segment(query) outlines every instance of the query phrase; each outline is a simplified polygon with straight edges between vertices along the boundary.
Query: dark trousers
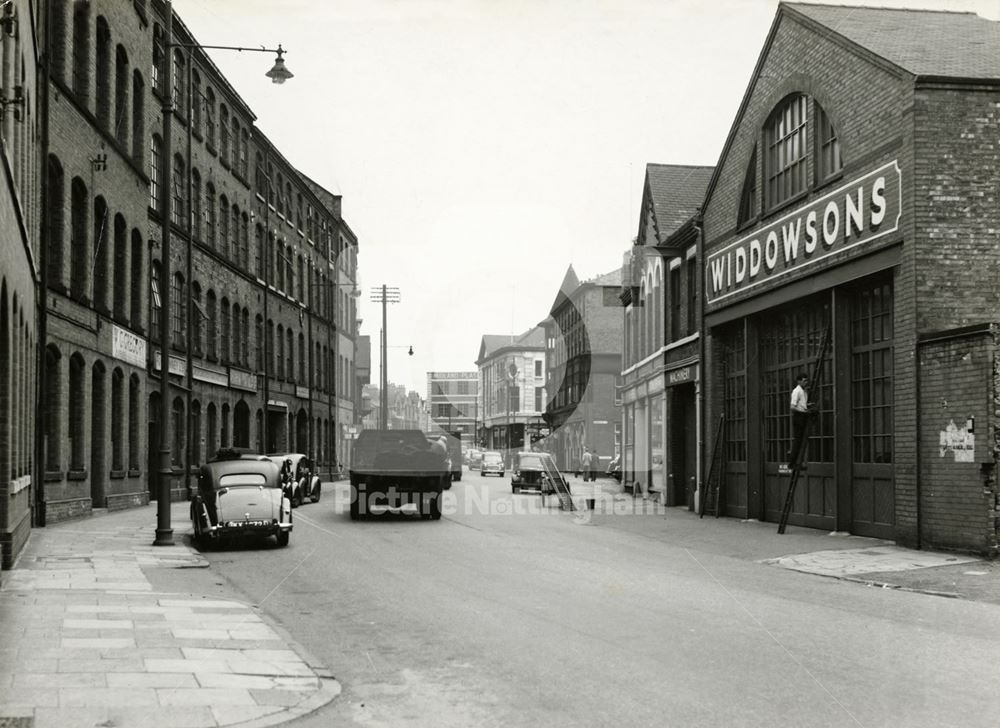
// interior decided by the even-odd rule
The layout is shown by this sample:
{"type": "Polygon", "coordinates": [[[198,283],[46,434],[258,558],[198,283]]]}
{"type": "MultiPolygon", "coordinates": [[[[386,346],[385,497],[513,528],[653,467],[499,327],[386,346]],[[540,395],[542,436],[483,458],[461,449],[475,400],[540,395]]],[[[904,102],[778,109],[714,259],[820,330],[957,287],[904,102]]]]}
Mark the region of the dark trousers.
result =
{"type": "Polygon", "coordinates": [[[789,466],[794,466],[798,461],[800,453],[804,445],[806,428],[810,413],[792,410],[792,441],[791,448],[788,454],[788,462],[789,466]]]}

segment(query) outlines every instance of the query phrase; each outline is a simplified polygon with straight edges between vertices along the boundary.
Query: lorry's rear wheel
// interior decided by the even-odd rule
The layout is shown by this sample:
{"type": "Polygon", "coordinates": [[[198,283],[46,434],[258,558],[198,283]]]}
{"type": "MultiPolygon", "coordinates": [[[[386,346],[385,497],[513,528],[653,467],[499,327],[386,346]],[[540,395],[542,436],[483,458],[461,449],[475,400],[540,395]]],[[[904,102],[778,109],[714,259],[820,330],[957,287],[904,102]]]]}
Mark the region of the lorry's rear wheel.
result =
{"type": "Polygon", "coordinates": [[[280,531],[276,534],[277,546],[279,547],[283,547],[287,546],[289,542],[290,534],[288,531],[280,531]]]}
{"type": "Polygon", "coordinates": [[[350,514],[350,519],[355,521],[359,519],[360,515],[359,510],[359,505],[356,500],[351,502],[349,510],[350,514]]]}
{"type": "Polygon", "coordinates": [[[350,491],[350,507],[349,505],[350,518],[355,521],[359,519],[360,515],[360,500],[362,496],[360,489],[356,486],[352,484],[350,491]]]}
{"type": "Polygon", "coordinates": [[[440,504],[441,492],[435,494],[431,494],[427,499],[427,508],[425,514],[428,517],[432,520],[439,520],[441,516],[440,504]]]}

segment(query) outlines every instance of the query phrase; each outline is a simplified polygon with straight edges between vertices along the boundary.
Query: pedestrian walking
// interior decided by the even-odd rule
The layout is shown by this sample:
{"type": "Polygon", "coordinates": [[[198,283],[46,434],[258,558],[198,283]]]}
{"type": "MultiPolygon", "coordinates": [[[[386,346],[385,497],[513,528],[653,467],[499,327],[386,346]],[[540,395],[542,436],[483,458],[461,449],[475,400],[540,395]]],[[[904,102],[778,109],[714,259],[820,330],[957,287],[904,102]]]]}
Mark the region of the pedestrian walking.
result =
{"type": "Polygon", "coordinates": [[[590,481],[592,470],[592,462],[593,456],[588,446],[586,447],[581,459],[581,469],[583,473],[583,478],[584,482],[590,481]]]}
{"type": "Polygon", "coordinates": [[[796,379],[796,385],[791,394],[790,403],[790,411],[792,422],[792,439],[791,448],[788,453],[788,468],[793,469],[798,461],[804,443],[806,424],[811,414],[807,389],[810,380],[805,373],[800,373],[796,379]]]}
{"type": "Polygon", "coordinates": [[[600,460],[595,448],[595,450],[590,452],[590,460],[588,468],[589,478],[590,482],[596,482],[597,472],[600,460]]]}

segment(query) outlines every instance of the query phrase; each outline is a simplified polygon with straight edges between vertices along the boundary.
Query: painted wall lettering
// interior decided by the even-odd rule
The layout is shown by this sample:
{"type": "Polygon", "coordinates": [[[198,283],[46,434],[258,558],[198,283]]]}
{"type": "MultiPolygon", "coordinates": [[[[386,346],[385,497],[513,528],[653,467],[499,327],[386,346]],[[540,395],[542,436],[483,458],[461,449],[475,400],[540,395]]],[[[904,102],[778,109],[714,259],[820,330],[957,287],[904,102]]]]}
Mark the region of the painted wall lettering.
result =
{"type": "Polygon", "coordinates": [[[945,429],[939,433],[940,457],[945,457],[949,454],[953,454],[954,462],[974,462],[975,442],[975,435],[965,427],[957,427],[954,420],[950,420],[945,429]]]}
{"type": "Polygon", "coordinates": [[[898,230],[901,212],[901,173],[898,163],[894,160],[758,229],[746,236],[708,255],[705,287],[709,304],[722,302],[727,298],[811,265],[831,255],[872,241],[898,230]]]}

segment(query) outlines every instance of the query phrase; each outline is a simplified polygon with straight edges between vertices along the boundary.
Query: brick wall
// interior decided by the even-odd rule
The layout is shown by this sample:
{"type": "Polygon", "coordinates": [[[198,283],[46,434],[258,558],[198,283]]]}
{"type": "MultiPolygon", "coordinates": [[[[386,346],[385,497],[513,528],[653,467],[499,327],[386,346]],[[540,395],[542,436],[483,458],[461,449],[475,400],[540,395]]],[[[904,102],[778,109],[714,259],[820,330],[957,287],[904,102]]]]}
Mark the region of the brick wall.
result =
{"type": "Polygon", "coordinates": [[[997,332],[995,328],[983,328],[978,333],[923,342],[919,346],[920,392],[919,489],[920,526],[919,545],[925,548],[951,548],[996,555],[998,547],[996,517],[998,491],[995,474],[998,421],[993,409],[997,400],[997,332]],[[974,424],[972,433],[965,433],[969,421],[974,424]]]}

